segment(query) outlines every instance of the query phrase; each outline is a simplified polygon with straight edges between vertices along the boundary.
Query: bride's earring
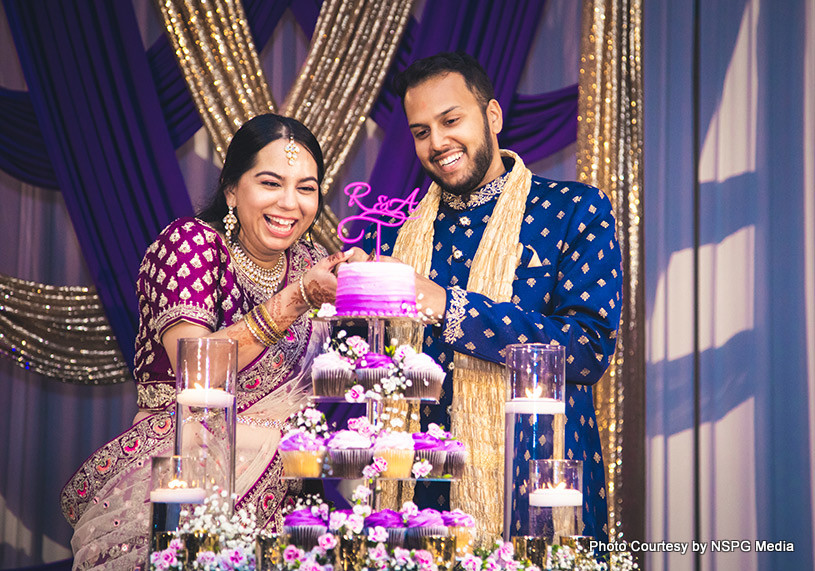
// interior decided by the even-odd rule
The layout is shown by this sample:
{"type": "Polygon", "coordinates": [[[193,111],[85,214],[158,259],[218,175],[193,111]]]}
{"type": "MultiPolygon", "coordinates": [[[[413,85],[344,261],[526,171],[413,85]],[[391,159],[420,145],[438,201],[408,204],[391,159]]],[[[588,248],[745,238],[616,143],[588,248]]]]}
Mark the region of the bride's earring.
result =
{"type": "Polygon", "coordinates": [[[234,213],[234,208],[231,206],[228,207],[228,212],[223,219],[223,223],[225,231],[225,235],[228,243],[232,243],[232,233],[238,221],[234,213]]]}

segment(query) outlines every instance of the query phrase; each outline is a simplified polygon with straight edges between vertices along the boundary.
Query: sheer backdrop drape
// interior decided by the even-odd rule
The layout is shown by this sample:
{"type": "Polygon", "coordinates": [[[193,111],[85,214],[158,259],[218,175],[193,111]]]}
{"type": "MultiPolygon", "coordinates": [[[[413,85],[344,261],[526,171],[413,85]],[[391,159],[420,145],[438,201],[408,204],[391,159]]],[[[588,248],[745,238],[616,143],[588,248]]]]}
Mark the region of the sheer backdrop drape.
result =
{"type": "Polygon", "coordinates": [[[646,561],[650,570],[733,569],[813,569],[813,449],[815,386],[815,282],[813,264],[815,249],[813,71],[815,67],[815,3],[742,0],[733,2],[649,2],[645,11],[645,205],[647,328],[647,534],[650,541],[706,541],[723,538],[794,542],[795,553],[759,553],[754,550],[700,555],[650,554],[646,561]],[[698,10],[698,44],[694,46],[694,9],[698,10]],[[693,76],[695,53],[699,82],[693,76]]]}

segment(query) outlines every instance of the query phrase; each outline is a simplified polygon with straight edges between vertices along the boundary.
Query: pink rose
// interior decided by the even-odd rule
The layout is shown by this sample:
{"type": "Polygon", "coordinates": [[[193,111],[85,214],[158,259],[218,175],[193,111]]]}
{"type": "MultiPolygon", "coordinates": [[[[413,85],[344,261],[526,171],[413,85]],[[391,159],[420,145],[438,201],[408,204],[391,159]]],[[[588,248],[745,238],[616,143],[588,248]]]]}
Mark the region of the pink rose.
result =
{"type": "Polygon", "coordinates": [[[429,551],[425,550],[414,550],[414,560],[422,566],[429,565],[433,564],[434,560],[432,555],[429,551]]]}
{"type": "Polygon", "coordinates": [[[434,423],[430,423],[428,426],[427,434],[434,437],[443,440],[451,438],[451,434],[442,429],[438,424],[434,423]]]}
{"type": "Polygon", "coordinates": [[[401,513],[405,516],[409,517],[414,516],[419,513],[419,509],[416,504],[410,501],[405,501],[402,506],[401,513]]]}
{"type": "Polygon", "coordinates": [[[361,533],[364,527],[364,517],[360,515],[354,513],[354,514],[349,515],[346,521],[346,525],[352,533],[358,534],[361,533]]]}
{"type": "Polygon", "coordinates": [[[497,557],[504,561],[512,561],[514,554],[514,548],[511,542],[505,542],[497,549],[496,553],[497,557]]]}
{"type": "Polygon", "coordinates": [[[413,464],[412,472],[415,478],[419,478],[426,477],[432,470],[433,466],[424,458],[417,462],[413,464]]]}
{"type": "Polygon", "coordinates": [[[307,559],[300,564],[299,571],[322,571],[323,569],[321,565],[312,559],[307,559]]]}
{"type": "Polygon", "coordinates": [[[283,557],[284,561],[288,563],[292,563],[302,558],[304,554],[302,550],[293,545],[288,545],[283,552],[283,557]]]}
{"type": "Polygon", "coordinates": [[[462,561],[462,567],[467,571],[480,571],[483,562],[482,559],[471,554],[467,554],[462,561]]]}
{"type": "Polygon", "coordinates": [[[380,526],[376,526],[372,529],[369,529],[369,534],[368,539],[373,542],[378,543],[382,543],[387,541],[388,537],[388,532],[384,527],[380,526]]]}
{"type": "Polygon", "coordinates": [[[373,465],[378,472],[382,472],[387,470],[388,464],[384,458],[380,457],[375,457],[373,460],[373,465]]]}
{"type": "Polygon", "coordinates": [[[161,552],[161,559],[164,564],[168,566],[174,566],[177,564],[177,560],[176,551],[172,549],[166,549],[161,552]]]}
{"type": "Polygon", "coordinates": [[[409,562],[410,558],[410,551],[406,549],[399,547],[395,547],[393,553],[393,557],[397,565],[405,565],[409,562]]]}
{"type": "Polygon", "coordinates": [[[214,565],[217,561],[217,557],[215,553],[211,551],[202,551],[197,553],[196,561],[202,565],[214,565]]]}
{"type": "Polygon", "coordinates": [[[184,543],[181,539],[175,538],[170,541],[168,548],[177,551],[185,548],[185,544],[184,543]]]}
{"type": "Polygon", "coordinates": [[[338,530],[345,525],[348,517],[347,514],[337,512],[333,512],[330,514],[329,525],[329,530],[334,531],[338,530]]]}
{"type": "Polygon", "coordinates": [[[361,385],[358,384],[353,386],[345,392],[345,401],[352,403],[357,403],[364,402],[365,398],[365,388],[361,385]]]}
{"type": "MultiPolygon", "coordinates": [[[[388,558],[388,551],[383,543],[378,543],[378,545],[372,549],[368,549],[368,556],[375,561],[380,561],[384,560],[388,558]]],[[[386,535],[386,540],[387,538],[387,532],[386,535]]]]}
{"type": "Polygon", "coordinates": [[[318,538],[318,543],[321,548],[327,551],[335,548],[338,542],[336,538],[333,534],[326,533],[322,535],[318,538]]]}

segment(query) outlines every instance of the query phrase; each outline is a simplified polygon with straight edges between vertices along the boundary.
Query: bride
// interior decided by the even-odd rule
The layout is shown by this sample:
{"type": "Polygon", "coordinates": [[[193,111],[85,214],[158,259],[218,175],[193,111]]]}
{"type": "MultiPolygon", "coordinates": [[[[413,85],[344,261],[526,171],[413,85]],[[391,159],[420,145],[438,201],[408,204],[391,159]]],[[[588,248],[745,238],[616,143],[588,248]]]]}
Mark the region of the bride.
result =
{"type": "Polygon", "coordinates": [[[280,509],[288,491],[276,450],[283,421],[299,409],[310,389],[310,365],[327,333],[325,326],[308,319],[308,310],[334,300],[337,282],[333,271],[351,252],[326,256],[325,250],[305,237],[322,209],[323,156],[317,140],[305,126],[291,118],[268,114],[251,119],[239,129],[230,143],[214,199],[194,218],[180,218],[169,225],[146,251],[137,282],[139,321],[134,372],[140,409],[131,428],[93,453],[64,487],[61,498],[63,512],[73,527],[74,569],[130,569],[146,560],[149,538],[150,456],[172,455],[174,442],[175,368],[178,339],[191,337],[230,338],[238,343],[238,419],[236,465],[237,508],[254,504],[260,524],[273,531],[280,525],[280,509]]]}

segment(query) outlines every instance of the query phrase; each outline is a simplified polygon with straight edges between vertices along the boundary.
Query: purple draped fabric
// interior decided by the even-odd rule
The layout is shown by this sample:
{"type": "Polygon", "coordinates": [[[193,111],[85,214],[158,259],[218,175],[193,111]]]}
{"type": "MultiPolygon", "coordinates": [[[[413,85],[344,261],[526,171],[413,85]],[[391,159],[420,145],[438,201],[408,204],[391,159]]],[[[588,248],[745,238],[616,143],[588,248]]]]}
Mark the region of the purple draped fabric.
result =
{"type": "MultiPolygon", "coordinates": [[[[449,0],[445,2],[427,2],[409,60],[411,61],[443,51],[465,51],[478,59],[495,85],[497,99],[508,116],[512,113],[511,105],[544,4],[539,0],[508,0],[499,4],[488,0],[449,0]]],[[[374,192],[395,197],[404,197],[417,187],[426,188],[429,181],[415,155],[413,142],[401,105],[392,105],[387,121],[381,124],[385,132],[385,138],[369,181],[374,192]]]]}
{"type": "Polygon", "coordinates": [[[5,0],[5,7],[31,97],[32,104],[76,233],[106,312],[128,363],[133,363],[133,343],[138,322],[134,286],[139,263],[146,247],[169,221],[193,211],[165,124],[154,119],[162,116],[154,82],[150,72],[131,3],[79,0],[53,3],[43,0],[5,0]]]}
{"type": "MultiPolygon", "coordinates": [[[[41,187],[62,188],[97,286],[125,355],[130,357],[137,318],[132,299],[132,279],[144,248],[168,221],[192,212],[172,150],[185,142],[202,124],[167,38],[162,36],[144,53],[129,6],[113,6],[100,11],[96,0],[73,0],[41,17],[33,13],[44,1],[4,0],[27,77],[33,73],[32,92],[0,90],[0,167],[17,178],[41,187]],[[66,29],[52,13],[71,13],[76,25],[66,29]],[[118,14],[127,20],[108,21],[118,14]]],[[[452,0],[427,6],[421,25],[411,18],[389,73],[389,79],[413,60],[444,50],[463,49],[478,57],[496,83],[496,97],[505,109],[505,124],[501,145],[514,149],[528,161],[539,160],[567,146],[576,139],[577,86],[541,95],[514,95],[543,3],[535,0],[513,0],[497,6],[487,0],[452,0]]],[[[398,196],[428,182],[416,158],[399,99],[387,81],[370,115],[386,130],[386,139],[370,180],[376,192],[398,196]],[[406,181],[395,189],[392,180],[406,181]]],[[[312,34],[322,0],[245,0],[244,5],[256,45],[265,45],[286,8],[290,8],[305,32],[312,34]]]]}
{"type": "Polygon", "coordinates": [[[559,151],[575,141],[577,136],[578,84],[540,95],[516,95],[512,102],[509,114],[504,117],[504,128],[499,138],[502,147],[514,150],[528,163],[535,162],[559,151]]]}
{"type": "Polygon", "coordinates": [[[33,185],[48,188],[56,188],[56,179],[36,118],[28,92],[10,90],[0,87],[0,169],[18,179],[33,185]]]}

